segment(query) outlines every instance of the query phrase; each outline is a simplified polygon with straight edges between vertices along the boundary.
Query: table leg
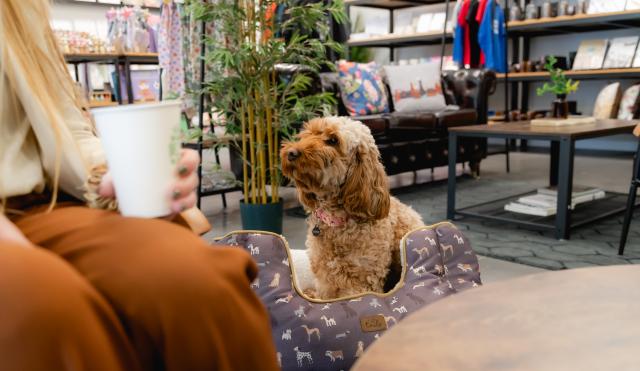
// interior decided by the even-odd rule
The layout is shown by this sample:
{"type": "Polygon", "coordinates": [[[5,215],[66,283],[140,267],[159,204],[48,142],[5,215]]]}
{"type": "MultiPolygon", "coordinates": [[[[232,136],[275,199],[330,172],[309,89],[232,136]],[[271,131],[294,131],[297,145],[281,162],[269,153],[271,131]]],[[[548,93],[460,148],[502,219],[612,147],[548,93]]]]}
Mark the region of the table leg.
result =
{"type": "Polygon", "coordinates": [[[561,239],[570,239],[571,208],[573,175],[573,171],[575,143],[572,139],[564,138],[559,144],[559,169],[558,176],[557,199],[556,232],[556,238],[561,239]]]}
{"type": "Polygon", "coordinates": [[[560,143],[557,141],[550,141],[550,165],[549,182],[549,186],[553,187],[558,185],[558,175],[559,159],[560,143]]]}
{"type": "Polygon", "coordinates": [[[448,187],[447,210],[447,219],[454,220],[455,216],[455,204],[456,182],[456,174],[457,152],[457,135],[453,132],[449,132],[449,140],[448,159],[449,163],[448,178],[448,187]]]}

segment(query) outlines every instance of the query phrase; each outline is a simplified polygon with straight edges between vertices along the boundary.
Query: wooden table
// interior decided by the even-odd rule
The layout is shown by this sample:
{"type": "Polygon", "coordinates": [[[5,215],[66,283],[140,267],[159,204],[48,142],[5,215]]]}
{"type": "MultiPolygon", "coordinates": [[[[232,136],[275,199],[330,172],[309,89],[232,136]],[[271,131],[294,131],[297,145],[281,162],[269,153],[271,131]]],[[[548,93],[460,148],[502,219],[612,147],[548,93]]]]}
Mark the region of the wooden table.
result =
{"type": "MultiPolygon", "coordinates": [[[[587,224],[597,220],[611,216],[626,209],[626,195],[610,193],[611,197],[599,202],[600,209],[587,210],[580,219],[572,222],[570,204],[573,181],[573,166],[576,141],[632,132],[639,121],[611,120],[598,120],[593,124],[588,124],[558,127],[549,127],[531,126],[529,121],[512,122],[489,125],[478,125],[449,128],[449,165],[447,219],[454,220],[457,215],[482,218],[495,221],[513,223],[526,227],[555,230],[557,239],[569,239],[571,228],[587,224]],[[557,186],[558,191],[557,204],[557,212],[555,218],[547,217],[532,217],[512,214],[502,210],[505,204],[527,194],[506,197],[493,201],[456,210],[455,205],[456,183],[456,169],[458,137],[502,138],[510,139],[545,140],[551,143],[550,150],[551,154],[549,180],[549,186],[557,186]]],[[[596,201],[588,204],[591,208],[596,205],[596,201]]]]}
{"type": "Polygon", "coordinates": [[[640,370],[640,266],[630,266],[613,266],[542,273],[496,283],[451,296],[422,309],[404,320],[371,346],[352,370],[358,371],[395,370],[434,370],[438,371],[559,370],[640,370]]]}

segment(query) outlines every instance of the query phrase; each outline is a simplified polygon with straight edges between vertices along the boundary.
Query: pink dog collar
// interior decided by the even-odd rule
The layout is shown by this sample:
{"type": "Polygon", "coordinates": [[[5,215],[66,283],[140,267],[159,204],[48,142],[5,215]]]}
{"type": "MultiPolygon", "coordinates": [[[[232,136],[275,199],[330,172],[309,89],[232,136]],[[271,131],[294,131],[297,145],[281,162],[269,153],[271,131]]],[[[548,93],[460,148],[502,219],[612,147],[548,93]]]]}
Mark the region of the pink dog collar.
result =
{"type": "Polygon", "coordinates": [[[328,212],[321,208],[315,209],[314,215],[325,224],[331,227],[338,227],[342,226],[347,223],[348,217],[346,216],[338,216],[328,212]]]}

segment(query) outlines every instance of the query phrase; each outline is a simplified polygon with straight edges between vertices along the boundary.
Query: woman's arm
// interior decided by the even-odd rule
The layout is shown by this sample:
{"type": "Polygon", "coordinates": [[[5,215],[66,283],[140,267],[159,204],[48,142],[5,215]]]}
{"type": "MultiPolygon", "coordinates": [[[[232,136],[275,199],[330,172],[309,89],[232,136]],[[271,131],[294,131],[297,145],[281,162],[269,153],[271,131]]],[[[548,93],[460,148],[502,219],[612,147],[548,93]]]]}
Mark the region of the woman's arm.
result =
{"type": "Polygon", "coordinates": [[[71,96],[59,99],[61,103],[54,114],[59,116],[57,121],[63,124],[56,128],[43,106],[34,103],[30,100],[33,87],[28,86],[26,80],[16,80],[15,92],[23,107],[24,111],[38,143],[42,167],[48,179],[53,180],[58,174],[60,189],[79,199],[86,199],[96,204],[101,201],[97,195],[97,185],[92,189],[87,189],[87,180],[91,177],[100,177],[106,170],[104,154],[99,140],[96,136],[91,123],[85,116],[71,96]],[[92,200],[91,194],[95,195],[92,200]]]}

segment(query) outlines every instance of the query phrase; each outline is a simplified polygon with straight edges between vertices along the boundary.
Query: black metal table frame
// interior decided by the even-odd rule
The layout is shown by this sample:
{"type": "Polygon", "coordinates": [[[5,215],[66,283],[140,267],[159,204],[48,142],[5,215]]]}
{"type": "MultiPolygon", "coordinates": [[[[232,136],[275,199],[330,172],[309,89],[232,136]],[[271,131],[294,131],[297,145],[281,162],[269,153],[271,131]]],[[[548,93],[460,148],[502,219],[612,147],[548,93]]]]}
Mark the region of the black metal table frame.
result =
{"type": "MultiPolygon", "coordinates": [[[[545,229],[555,229],[556,239],[570,239],[571,213],[570,202],[572,195],[575,142],[579,140],[602,136],[604,135],[589,136],[574,138],[569,136],[547,135],[535,135],[480,132],[461,132],[449,131],[449,160],[448,183],[447,216],[448,220],[454,220],[456,215],[472,217],[504,222],[545,229]],[[550,156],[549,186],[557,186],[557,210],[555,222],[555,228],[551,228],[548,224],[543,224],[502,217],[495,217],[473,213],[466,213],[462,210],[455,210],[456,182],[456,168],[458,141],[458,137],[498,138],[511,139],[530,139],[550,141],[551,145],[550,156]]],[[[591,218],[589,222],[599,220],[620,212],[625,209],[604,213],[596,218],[591,218]]],[[[472,208],[480,205],[475,205],[466,208],[472,208]]]]}

